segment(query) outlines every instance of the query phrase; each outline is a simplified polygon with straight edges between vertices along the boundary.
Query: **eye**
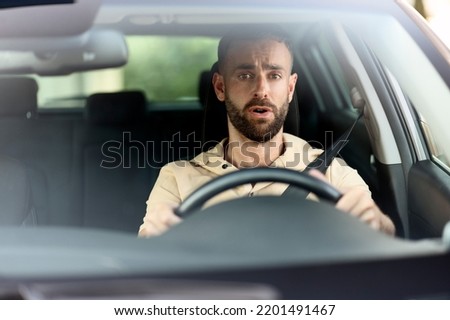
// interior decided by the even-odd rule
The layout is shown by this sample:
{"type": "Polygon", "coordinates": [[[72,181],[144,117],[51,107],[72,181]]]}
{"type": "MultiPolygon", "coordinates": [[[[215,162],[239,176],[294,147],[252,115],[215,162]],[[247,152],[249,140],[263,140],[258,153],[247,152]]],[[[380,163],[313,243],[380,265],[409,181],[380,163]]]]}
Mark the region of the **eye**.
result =
{"type": "Polygon", "coordinates": [[[253,78],[253,75],[249,73],[241,73],[243,74],[239,74],[238,77],[239,80],[248,80],[253,78]]]}
{"type": "Polygon", "coordinates": [[[281,79],[283,78],[281,73],[271,73],[269,76],[270,79],[275,80],[281,79]]]}

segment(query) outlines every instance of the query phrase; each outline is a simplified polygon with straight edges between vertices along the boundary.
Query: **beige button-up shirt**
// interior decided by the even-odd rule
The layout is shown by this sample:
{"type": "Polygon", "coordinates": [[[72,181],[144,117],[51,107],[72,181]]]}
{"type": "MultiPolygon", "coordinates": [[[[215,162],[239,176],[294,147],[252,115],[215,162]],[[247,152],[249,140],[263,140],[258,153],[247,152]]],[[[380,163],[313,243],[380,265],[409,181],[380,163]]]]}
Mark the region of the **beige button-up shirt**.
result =
{"type": "MultiPolygon", "coordinates": [[[[163,167],[147,201],[147,215],[156,204],[163,202],[178,205],[183,201],[194,191],[207,182],[219,176],[239,169],[224,159],[224,149],[225,139],[207,152],[202,153],[189,161],[177,161],[169,163],[163,167]]],[[[274,161],[270,166],[303,171],[309,163],[321,154],[323,150],[312,148],[306,141],[284,132],[283,137],[285,152],[274,161]]],[[[280,195],[288,188],[287,184],[268,182],[261,182],[253,185],[247,184],[225,191],[209,200],[204,206],[209,206],[223,201],[245,196],[262,195],[280,195]]],[[[330,184],[340,190],[347,188],[360,188],[370,193],[368,186],[355,170],[350,167],[341,159],[335,159],[328,168],[326,176],[330,184]]],[[[316,199],[311,193],[307,198],[316,199]]]]}

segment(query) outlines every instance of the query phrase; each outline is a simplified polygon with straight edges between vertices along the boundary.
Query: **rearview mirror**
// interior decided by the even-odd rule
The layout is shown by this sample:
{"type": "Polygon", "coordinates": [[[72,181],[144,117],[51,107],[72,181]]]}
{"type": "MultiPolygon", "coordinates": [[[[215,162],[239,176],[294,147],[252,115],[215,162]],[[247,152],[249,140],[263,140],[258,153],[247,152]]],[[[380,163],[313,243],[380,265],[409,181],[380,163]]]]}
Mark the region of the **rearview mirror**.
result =
{"type": "Polygon", "coordinates": [[[126,41],[123,35],[119,32],[108,30],[93,30],[80,36],[68,38],[53,38],[33,39],[35,46],[27,39],[19,39],[9,40],[0,43],[0,61],[0,73],[7,73],[9,72],[14,73],[46,75],[60,75],[69,74],[78,71],[83,71],[117,67],[124,65],[128,59],[128,50],[126,41]]]}
{"type": "MultiPolygon", "coordinates": [[[[15,37],[38,37],[71,36],[79,34],[87,31],[92,25],[101,4],[101,0],[78,0],[71,3],[38,5],[28,6],[22,6],[15,8],[4,9],[0,10],[0,38],[15,37]]],[[[17,0],[15,6],[22,5],[17,0]]]]}

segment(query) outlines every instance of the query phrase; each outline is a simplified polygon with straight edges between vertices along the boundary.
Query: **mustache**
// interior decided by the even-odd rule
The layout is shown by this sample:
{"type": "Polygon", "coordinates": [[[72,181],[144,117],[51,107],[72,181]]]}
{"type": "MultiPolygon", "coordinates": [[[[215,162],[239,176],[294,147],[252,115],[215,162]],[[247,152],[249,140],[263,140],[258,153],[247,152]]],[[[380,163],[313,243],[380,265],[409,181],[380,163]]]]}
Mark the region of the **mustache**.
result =
{"type": "Polygon", "coordinates": [[[255,98],[251,100],[244,106],[244,110],[246,110],[250,108],[250,107],[259,106],[264,107],[268,107],[272,109],[272,111],[276,109],[277,107],[267,99],[261,99],[255,98]]]}

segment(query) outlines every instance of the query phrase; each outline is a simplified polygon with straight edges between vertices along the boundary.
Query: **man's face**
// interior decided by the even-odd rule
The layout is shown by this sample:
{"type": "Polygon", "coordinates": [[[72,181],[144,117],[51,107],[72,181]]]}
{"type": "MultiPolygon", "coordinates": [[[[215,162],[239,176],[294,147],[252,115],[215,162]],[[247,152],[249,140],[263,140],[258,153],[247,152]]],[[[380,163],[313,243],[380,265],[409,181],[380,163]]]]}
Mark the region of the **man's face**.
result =
{"type": "Polygon", "coordinates": [[[285,44],[274,40],[259,40],[248,42],[235,42],[228,50],[227,57],[222,71],[222,75],[216,74],[214,80],[214,85],[218,99],[225,102],[229,119],[232,125],[230,130],[234,129],[251,141],[263,142],[268,141],[279,132],[283,125],[294,90],[297,75],[291,75],[292,58],[285,44]]]}

